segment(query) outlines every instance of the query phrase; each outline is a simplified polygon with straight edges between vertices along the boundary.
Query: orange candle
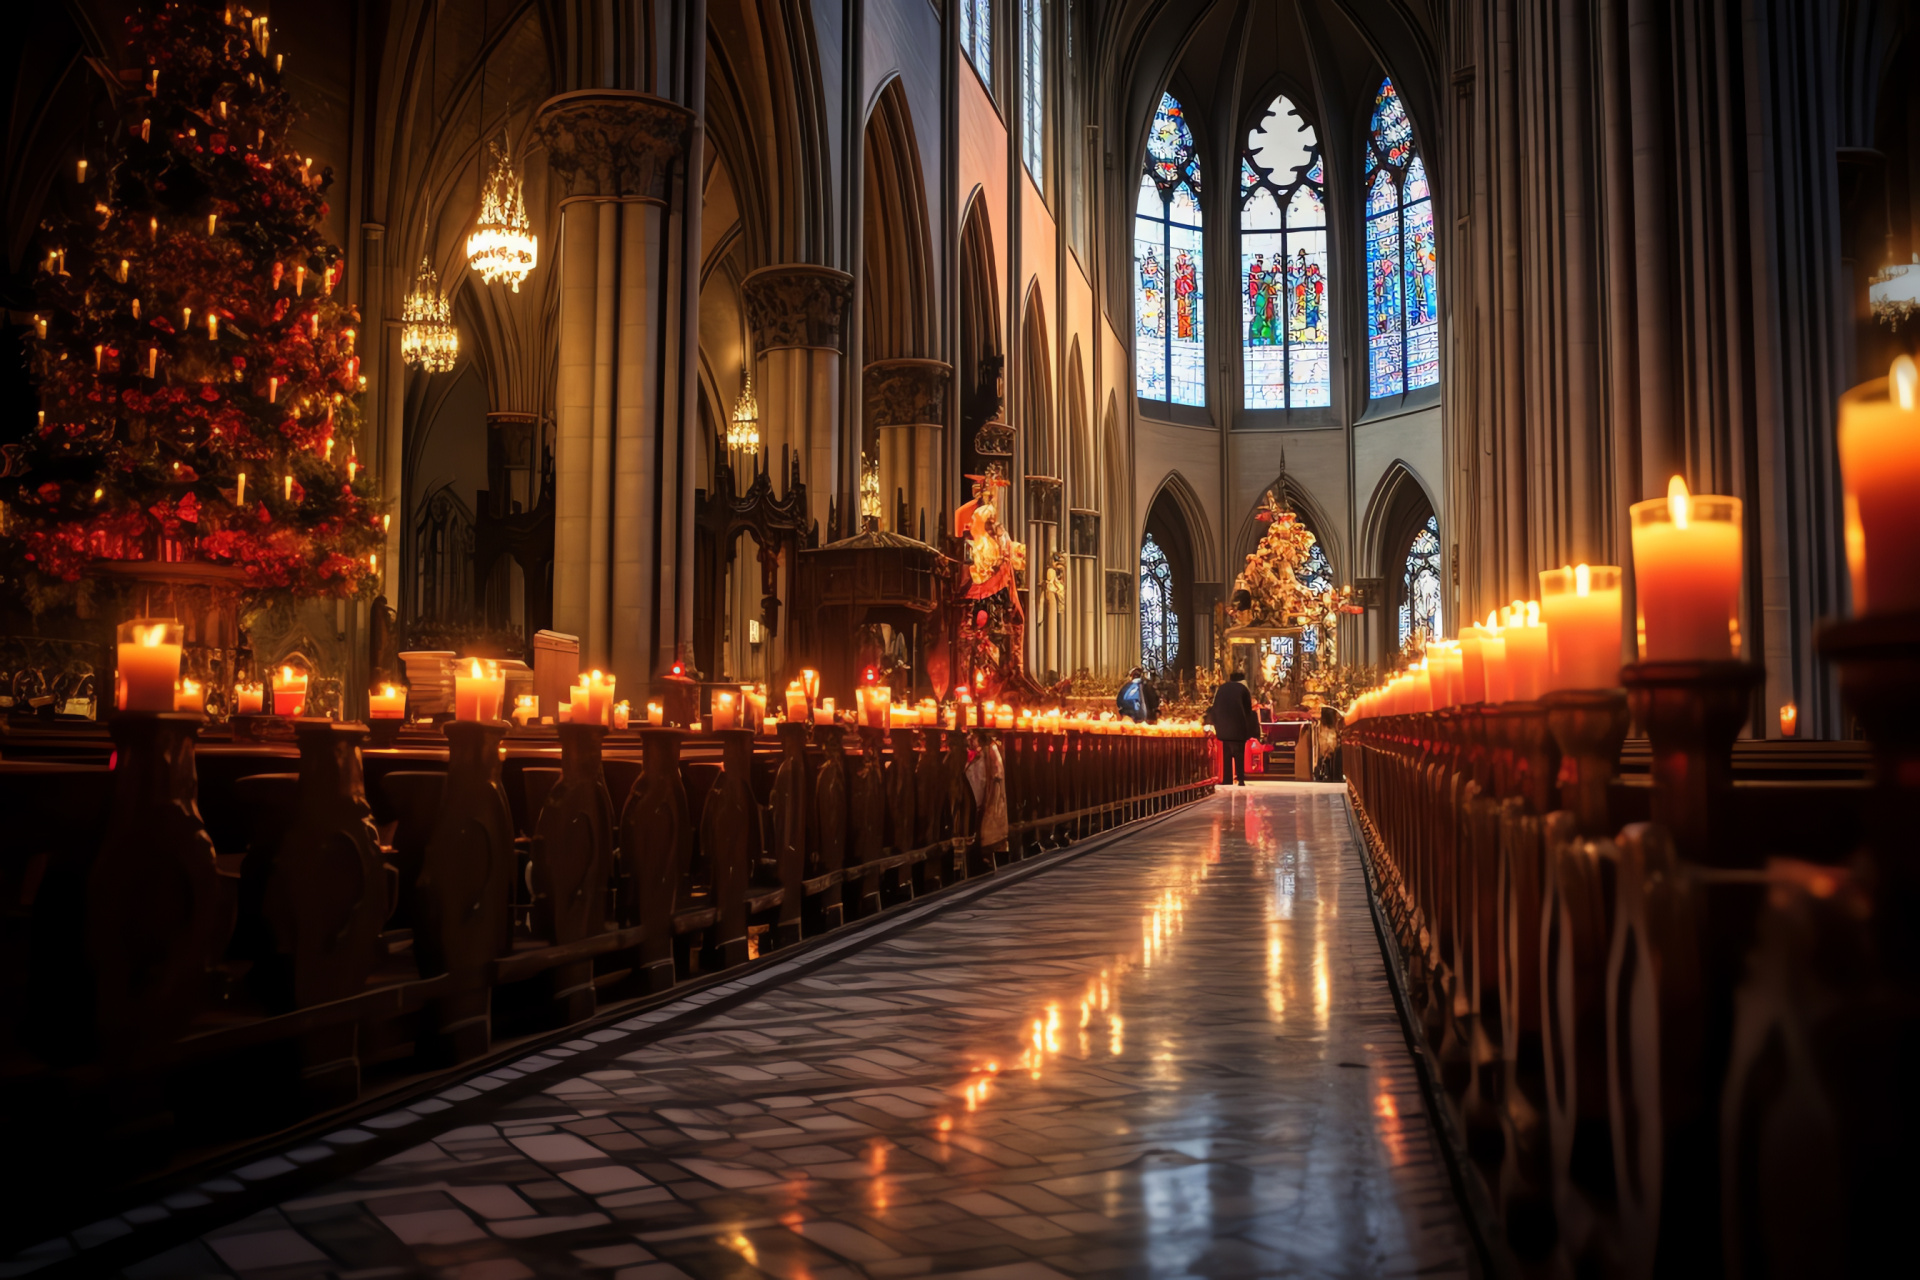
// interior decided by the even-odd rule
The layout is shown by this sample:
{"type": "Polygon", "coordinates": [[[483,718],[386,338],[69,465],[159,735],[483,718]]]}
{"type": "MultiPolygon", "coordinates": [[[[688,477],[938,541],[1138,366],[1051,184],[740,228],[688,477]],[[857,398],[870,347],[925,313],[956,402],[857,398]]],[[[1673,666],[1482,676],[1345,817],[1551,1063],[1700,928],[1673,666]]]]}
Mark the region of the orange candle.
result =
{"type": "Polygon", "coordinates": [[[1536,701],[1547,690],[1548,654],[1548,628],[1541,622],[1539,601],[1514,601],[1507,611],[1503,635],[1505,642],[1505,666],[1510,698],[1516,701],[1536,701]]]}
{"type": "Polygon", "coordinates": [[[1920,612],[1920,576],[1911,565],[1911,549],[1920,543],[1920,371],[1905,354],[1895,361],[1887,379],[1876,379],[1846,392],[1839,402],[1838,446],[1844,497],[1846,548],[1852,586],[1852,607],[1855,615],[1920,612]]]}
{"type": "Polygon", "coordinates": [[[1428,644],[1427,660],[1431,693],[1432,709],[1438,710],[1459,705],[1464,701],[1461,651],[1457,641],[1442,640],[1428,644]]]}
{"type": "Polygon", "coordinates": [[[1489,690],[1488,669],[1488,652],[1491,645],[1498,644],[1499,631],[1496,618],[1490,616],[1486,624],[1461,627],[1459,642],[1462,666],[1463,702],[1468,704],[1504,700],[1494,698],[1489,690]]]}
{"type": "Polygon", "coordinates": [[[455,680],[455,716],[458,721],[491,721],[500,719],[501,702],[504,696],[504,677],[499,674],[494,663],[471,659],[468,672],[462,675],[456,667],[455,680]]]}
{"type": "Polygon", "coordinates": [[[647,724],[652,727],[664,727],[664,704],[657,701],[650,701],[646,704],[647,724]]]}
{"type": "Polygon", "coordinates": [[[189,678],[182,678],[175,693],[174,706],[175,711],[204,713],[205,693],[201,683],[189,678]]]}
{"type": "Polygon", "coordinates": [[[736,722],[736,695],[729,691],[716,691],[713,696],[710,728],[715,731],[734,729],[736,722]]]}
{"type": "Polygon", "coordinates": [[[583,698],[577,698],[574,703],[579,712],[576,721],[611,725],[616,686],[616,677],[595,670],[582,677],[583,698]]]}
{"type": "Polygon", "coordinates": [[[805,722],[808,718],[809,703],[803,683],[799,680],[792,680],[787,687],[785,697],[786,719],[791,722],[805,722]]]}
{"type": "Polygon", "coordinates": [[[117,654],[116,706],[123,711],[173,711],[175,684],[179,678],[183,630],[178,622],[164,619],[140,619],[118,627],[117,654]]]}
{"type": "Polygon", "coordinates": [[[238,685],[235,690],[235,714],[261,714],[265,695],[263,686],[258,683],[238,685]]]}
{"type": "Polygon", "coordinates": [[[1779,710],[1779,722],[1782,736],[1790,738],[1797,735],[1797,705],[1791,701],[1782,705],[1779,710]]]}
{"type": "Polygon", "coordinates": [[[537,712],[537,698],[533,695],[517,695],[515,702],[515,706],[510,718],[515,725],[524,728],[535,719],[537,712]]]}
{"type": "Polygon", "coordinates": [[[1555,690],[1611,688],[1619,685],[1621,620],[1620,569],[1616,566],[1580,565],[1540,571],[1542,620],[1547,626],[1548,663],[1543,693],[1555,690]]]}
{"type": "Polygon", "coordinates": [[[380,692],[369,692],[369,719],[396,719],[404,717],[406,695],[405,691],[391,684],[384,684],[380,692]]]}
{"type": "Polygon", "coordinates": [[[617,730],[625,730],[629,727],[630,719],[630,707],[628,702],[622,701],[613,705],[612,714],[612,727],[617,730]]]}
{"type": "Polygon", "coordinates": [[[304,704],[308,690],[308,676],[303,672],[297,673],[289,666],[283,666],[272,681],[273,715],[296,717],[304,715],[304,704]]]}
{"type": "Polygon", "coordinates": [[[1741,505],[1738,499],[1713,495],[1690,495],[1682,477],[1673,476],[1666,497],[1633,504],[1630,511],[1636,582],[1638,652],[1642,661],[1730,660],[1740,657],[1741,505]]]}

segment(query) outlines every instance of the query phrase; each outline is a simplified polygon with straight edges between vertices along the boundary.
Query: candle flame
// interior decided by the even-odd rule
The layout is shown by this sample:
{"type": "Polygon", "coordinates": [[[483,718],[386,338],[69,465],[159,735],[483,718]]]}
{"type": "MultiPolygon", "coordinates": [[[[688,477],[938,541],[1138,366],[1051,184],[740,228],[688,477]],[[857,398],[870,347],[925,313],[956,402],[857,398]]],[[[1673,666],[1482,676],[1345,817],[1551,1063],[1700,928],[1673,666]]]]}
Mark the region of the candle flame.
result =
{"type": "Polygon", "coordinates": [[[1540,606],[1537,600],[1526,601],[1526,625],[1532,627],[1540,625],[1540,606]]]}
{"type": "Polygon", "coordinates": [[[481,663],[477,660],[472,660],[470,670],[471,678],[477,679],[482,678],[483,674],[481,663]]]}
{"type": "Polygon", "coordinates": [[[396,690],[394,686],[390,684],[385,684],[382,688],[382,697],[391,698],[395,696],[396,690]]]}
{"type": "Polygon", "coordinates": [[[1586,597],[1590,595],[1591,581],[1590,567],[1585,562],[1574,567],[1573,572],[1574,576],[1575,594],[1579,597],[1586,597]]]}
{"type": "Polygon", "coordinates": [[[293,673],[290,665],[283,665],[281,672],[281,677],[282,683],[290,684],[293,679],[293,673]]]}
{"type": "Polygon", "coordinates": [[[1668,490],[1668,503],[1670,516],[1675,527],[1679,529],[1685,529],[1689,527],[1691,501],[1688,487],[1683,477],[1677,474],[1670,479],[1668,490]]]}
{"type": "Polygon", "coordinates": [[[1920,368],[1910,356],[1903,354],[1895,359],[1891,367],[1889,378],[1902,410],[1910,411],[1915,408],[1916,388],[1920,383],[1920,368]]]}
{"type": "Polygon", "coordinates": [[[1500,612],[1497,607],[1489,613],[1485,626],[1490,630],[1500,630],[1500,625],[1499,616],[1500,612]]]}
{"type": "Polygon", "coordinates": [[[1787,702],[1780,707],[1779,714],[1779,719],[1782,735],[1786,737],[1792,737],[1796,735],[1797,727],[1797,705],[1793,702],[1787,702]]]}
{"type": "Polygon", "coordinates": [[[165,634],[165,628],[163,624],[157,624],[150,627],[135,629],[135,635],[140,646],[149,648],[158,647],[162,644],[165,634]]]}

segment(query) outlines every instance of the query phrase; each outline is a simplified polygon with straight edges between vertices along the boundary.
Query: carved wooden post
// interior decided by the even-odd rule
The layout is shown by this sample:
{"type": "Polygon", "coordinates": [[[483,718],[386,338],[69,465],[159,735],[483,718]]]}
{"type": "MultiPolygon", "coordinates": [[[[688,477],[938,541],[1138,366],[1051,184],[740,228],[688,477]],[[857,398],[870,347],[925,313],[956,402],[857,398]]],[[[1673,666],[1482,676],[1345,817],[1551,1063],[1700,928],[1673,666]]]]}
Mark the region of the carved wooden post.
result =
{"type": "Polygon", "coordinates": [[[625,868],[628,897],[619,906],[623,926],[641,925],[644,930],[636,962],[637,986],[652,993],[669,989],[675,981],[673,921],[681,886],[692,863],[695,836],[678,755],[685,730],[666,728],[642,728],[643,773],[628,799],[619,823],[619,856],[625,868]]]}
{"type": "Polygon", "coordinates": [[[878,860],[884,853],[887,810],[886,779],[882,759],[885,731],[862,724],[859,729],[862,756],[851,780],[852,847],[850,851],[848,883],[850,891],[845,901],[849,913],[857,917],[870,915],[881,907],[879,873],[868,873],[854,883],[852,868],[878,860]]]}
{"type": "Polygon", "coordinates": [[[707,798],[700,824],[700,846],[711,868],[717,916],[703,958],[703,966],[727,969],[747,960],[746,888],[751,871],[761,857],[761,824],[751,782],[753,730],[735,729],[716,732],[723,745],[723,771],[707,798]]]}
{"type": "MultiPolygon", "coordinates": [[[[607,894],[611,873],[614,815],[604,776],[602,749],[607,727],[584,722],[557,726],[562,755],[561,772],[537,818],[532,857],[533,932],[557,945],[604,932],[609,914],[607,894]]],[[[554,1025],[566,1026],[591,1016],[596,1006],[591,958],[549,970],[549,1011],[554,1025]]]]}
{"type": "Polygon", "coordinates": [[[1681,856],[1704,865],[1737,866],[1748,860],[1730,841],[1715,838],[1716,827],[1724,829],[1728,816],[1725,811],[1732,797],[1732,744],[1749,715],[1754,689],[1765,681],[1765,668],[1748,663],[1728,662],[1645,662],[1627,665],[1621,673],[1635,717],[1648,732],[1652,753],[1652,820],[1669,831],[1681,856]]]}
{"type": "MultiPolygon", "coordinates": [[[[817,724],[812,731],[823,752],[814,785],[814,803],[818,844],[809,850],[812,859],[810,875],[827,875],[842,869],[846,864],[849,829],[849,782],[844,750],[844,726],[837,724],[817,724]]],[[[844,883],[836,883],[817,896],[812,928],[820,933],[830,930],[844,922],[844,883]]]]}
{"type": "Polygon", "coordinates": [[[86,954],[93,972],[94,1026],[103,1058],[114,1068],[134,1068],[174,1039],[200,1010],[206,998],[208,967],[218,959],[233,929],[232,894],[222,892],[212,844],[198,812],[195,743],[203,718],[196,713],[124,713],[116,714],[108,724],[117,752],[107,833],[88,873],[85,895],[86,954]]]}
{"type": "Polygon", "coordinates": [[[1592,836],[1611,834],[1609,790],[1628,725],[1627,697],[1623,689],[1561,690],[1548,694],[1544,701],[1548,709],[1548,726],[1562,753],[1560,797],[1562,805],[1574,813],[1582,834],[1592,836]]]}
{"type": "MultiPolygon", "coordinates": [[[[1029,734],[1016,729],[997,733],[1002,745],[1006,781],[1007,815],[1010,828],[1017,828],[1030,817],[1031,799],[1031,779],[1029,765],[1029,734]]],[[[1010,832],[1007,851],[1001,861],[1010,862],[1026,857],[1032,851],[1031,832],[1014,830],[1010,832]]]]}
{"type": "MultiPolygon", "coordinates": [[[[294,723],[300,758],[297,806],[266,880],[262,909],[273,936],[274,955],[266,973],[271,999],[281,1008],[303,1008],[360,993],[381,957],[380,932],[393,909],[392,890],[365,794],[359,748],[366,731],[362,725],[301,718],[294,723]]],[[[330,1106],[351,1101],[359,1091],[356,1023],[312,1031],[300,1037],[301,1090],[313,1105],[330,1106]]]]}
{"type": "MultiPolygon", "coordinates": [[[[915,848],[915,802],[918,731],[908,728],[894,728],[891,732],[891,751],[886,773],[889,844],[892,853],[904,853],[915,848]]],[[[913,891],[913,878],[910,868],[897,868],[886,875],[883,897],[889,904],[910,899],[913,891]]]]}
{"type": "Polygon", "coordinates": [[[490,1045],[491,961],[511,951],[513,924],[513,887],[517,861],[511,812],[501,781],[500,745],[510,726],[504,721],[452,721],[442,726],[449,743],[449,764],[434,829],[426,845],[415,890],[415,952],[422,975],[452,974],[454,992],[435,1001],[423,1014],[423,1051],[430,1060],[460,1062],[484,1053],[490,1045]]]}
{"type": "Polygon", "coordinates": [[[770,947],[793,946],[801,940],[807,858],[807,836],[811,803],[806,752],[808,725],[798,722],[782,722],[778,730],[783,752],[771,793],[775,838],[774,859],[783,894],[779,915],[770,934],[770,947]]]}

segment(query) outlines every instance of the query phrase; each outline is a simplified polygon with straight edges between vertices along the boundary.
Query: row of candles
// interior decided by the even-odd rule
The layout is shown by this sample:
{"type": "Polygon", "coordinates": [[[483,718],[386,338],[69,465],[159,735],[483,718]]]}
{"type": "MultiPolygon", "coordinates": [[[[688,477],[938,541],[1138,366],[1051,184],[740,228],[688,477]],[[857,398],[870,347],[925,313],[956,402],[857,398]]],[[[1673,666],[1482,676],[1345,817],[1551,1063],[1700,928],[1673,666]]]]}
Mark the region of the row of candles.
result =
{"type": "MultiPolygon", "coordinates": [[[[1530,701],[1557,690],[1612,688],[1620,684],[1624,614],[1620,567],[1578,565],[1540,572],[1540,598],[1494,610],[1482,625],[1463,627],[1457,639],[1430,642],[1423,660],[1355,699],[1348,720],[1432,710],[1478,702],[1530,701]]],[[[1732,496],[1691,494],[1683,478],[1675,475],[1665,497],[1634,503],[1629,510],[1635,584],[1634,647],[1642,662],[1726,662],[1743,658],[1740,614],[1744,573],[1742,502],[1732,496]]],[[[1845,547],[1856,617],[1920,612],[1920,576],[1907,567],[1906,551],[1920,535],[1920,366],[1901,355],[1884,378],[1855,387],[1840,399],[1838,441],[1843,486],[1845,547]]],[[[1783,736],[1795,736],[1798,709],[1789,701],[1778,712],[1783,736]]]]}

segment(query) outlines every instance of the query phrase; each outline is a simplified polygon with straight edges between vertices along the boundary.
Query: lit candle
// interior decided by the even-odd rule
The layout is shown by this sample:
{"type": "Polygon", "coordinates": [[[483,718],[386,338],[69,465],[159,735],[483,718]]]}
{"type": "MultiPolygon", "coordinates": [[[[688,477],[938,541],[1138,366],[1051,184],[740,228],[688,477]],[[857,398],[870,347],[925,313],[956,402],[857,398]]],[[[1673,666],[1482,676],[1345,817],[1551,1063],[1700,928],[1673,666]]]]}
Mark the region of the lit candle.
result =
{"type": "Polygon", "coordinates": [[[178,711],[204,713],[205,696],[204,689],[201,683],[189,678],[182,678],[175,693],[173,710],[178,711]]]}
{"type": "Polygon", "coordinates": [[[819,679],[817,671],[809,668],[801,671],[801,682],[808,704],[812,705],[819,696],[819,679]]]}
{"type": "Polygon", "coordinates": [[[572,723],[572,703],[560,703],[556,710],[555,723],[560,724],[572,723]]]}
{"type": "Polygon", "coordinates": [[[1633,504],[1630,513],[1636,582],[1638,652],[1643,661],[1728,660],[1740,657],[1739,604],[1741,581],[1741,504],[1739,499],[1714,495],[1690,495],[1683,478],[1677,475],[1671,479],[1666,497],[1633,504]]]}
{"type": "Polygon", "coordinates": [[[942,722],[946,730],[955,730],[959,727],[958,712],[958,703],[948,703],[944,708],[942,722]]]}
{"type": "Polygon", "coordinates": [[[1506,672],[1512,700],[1535,701],[1546,691],[1548,666],[1548,629],[1540,620],[1540,610],[1538,601],[1514,601],[1508,610],[1503,634],[1505,641],[1506,672]]]}
{"type": "Polygon", "coordinates": [[[1481,662],[1484,670],[1485,700],[1490,703],[1502,703],[1512,700],[1513,694],[1506,658],[1506,636],[1499,620],[1500,610],[1491,611],[1482,629],[1484,634],[1481,640],[1481,662]]]}
{"type": "Polygon", "coordinates": [[[1459,641],[1442,640],[1429,644],[1427,650],[1427,658],[1433,710],[1461,705],[1464,700],[1464,683],[1462,671],[1462,657],[1459,641]]]}
{"type": "Polygon", "coordinates": [[[628,701],[621,701],[614,704],[612,713],[613,723],[612,727],[617,730],[625,730],[629,728],[630,720],[630,707],[628,701]]]}
{"type": "Polygon", "coordinates": [[[77,173],[76,182],[85,183],[88,166],[88,161],[84,158],[77,161],[77,173]]]}
{"type": "Polygon", "coordinates": [[[277,403],[277,393],[280,380],[277,376],[269,376],[269,397],[270,403],[277,403]]]}
{"type": "Polygon", "coordinates": [[[815,724],[830,724],[834,723],[836,712],[834,699],[829,697],[822,700],[815,714],[815,724]]]}
{"type": "Polygon", "coordinates": [[[1542,618],[1547,627],[1548,665],[1542,693],[1563,689],[1611,688],[1619,685],[1621,614],[1620,569],[1616,566],[1580,565],[1540,571],[1542,618]]]}
{"type": "Polygon", "coordinates": [[[713,694],[711,720],[711,726],[714,731],[734,729],[736,721],[736,694],[728,691],[718,691],[713,694]]]}
{"type": "Polygon", "coordinates": [[[235,691],[235,713],[246,715],[261,714],[264,702],[264,689],[260,683],[239,684],[235,691]]]}
{"type": "Polygon", "coordinates": [[[246,498],[246,472],[239,472],[236,476],[236,489],[235,506],[244,506],[246,498]]]}
{"type": "Polygon", "coordinates": [[[996,712],[995,727],[1004,730],[1013,729],[1014,723],[1013,707],[1003,704],[998,707],[996,712]]]}
{"type": "Polygon", "coordinates": [[[406,695],[405,691],[391,684],[384,684],[380,692],[369,692],[369,719],[399,719],[404,717],[406,695]]]}
{"type": "Polygon", "coordinates": [[[792,680],[787,687],[785,699],[786,707],[786,716],[789,721],[801,722],[808,718],[809,701],[802,680],[792,680]]]}
{"type": "Polygon", "coordinates": [[[611,725],[616,683],[615,677],[597,670],[582,675],[580,685],[572,689],[570,700],[576,711],[575,722],[587,722],[611,725]]]}
{"type": "Polygon", "coordinates": [[[1485,625],[1469,625],[1461,628],[1458,642],[1461,659],[1462,685],[1462,702],[1468,704],[1495,701],[1489,693],[1487,675],[1487,645],[1498,636],[1497,622],[1491,615],[1485,625]]]}
{"type": "Polygon", "coordinates": [[[747,691],[744,696],[744,708],[748,718],[748,728],[763,729],[766,715],[766,693],[756,689],[747,691]]]}
{"type": "Polygon", "coordinates": [[[283,477],[283,487],[284,497],[287,502],[291,503],[293,498],[294,479],[290,473],[283,477]]]}
{"type": "Polygon", "coordinates": [[[1920,612],[1920,574],[1913,570],[1910,551],[1920,542],[1920,404],[1920,368],[1905,354],[1895,361],[1888,379],[1871,381],[1842,395],[1839,406],[1838,447],[1844,493],[1846,548],[1852,586],[1852,607],[1855,615],[1920,612]]]}
{"type": "Polygon", "coordinates": [[[664,707],[662,703],[657,701],[649,701],[646,705],[646,717],[648,725],[652,727],[664,727],[664,707]]]}
{"type": "Polygon", "coordinates": [[[308,690],[308,678],[305,672],[296,673],[290,666],[283,666],[272,680],[273,714],[281,716],[298,717],[304,714],[304,704],[308,690]]]}
{"type": "Polygon", "coordinates": [[[456,667],[455,678],[455,716],[458,721],[497,721],[504,692],[504,676],[499,674],[495,663],[470,660],[467,672],[462,674],[456,667]]]}
{"type": "Polygon", "coordinates": [[[216,234],[217,214],[209,214],[207,218],[207,234],[210,237],[216,234]]]}
{"type": "Polygon", "coordinates": [[[1779,722],[1782,736],[1790,738],[1797,735],[1797,705],[1791,701],[1782,705],[1779,710],[1779,722]]]}

